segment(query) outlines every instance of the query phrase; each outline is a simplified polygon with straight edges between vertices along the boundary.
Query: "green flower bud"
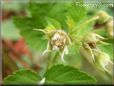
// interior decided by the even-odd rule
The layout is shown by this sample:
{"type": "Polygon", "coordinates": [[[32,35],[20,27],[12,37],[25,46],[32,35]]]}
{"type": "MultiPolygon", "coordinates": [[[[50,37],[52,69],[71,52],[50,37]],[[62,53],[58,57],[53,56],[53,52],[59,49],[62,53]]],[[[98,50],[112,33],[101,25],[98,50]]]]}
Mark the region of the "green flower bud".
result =
{"type": "Polygon", "coordinates": [[[95,33],[89,33],[88,35],[84,36],[82,46],[80,48],[80,54],[84,57],[92,64],[93,64],[94,60],[94,55],[92,49],[96,48],[96,45],[99,43],[101,43],[101,40],[105,39],[99,35],[95,33]]]}
{"type": "Polygon", "coordinates": [[[89,63],[97,68],[99,68],[101,71],[106,72],[111,75],[113,74],[113,64],[111,60],[110,61],[110,57],[107,53],[103,52],[98,48],[90,48],[89,45],[85,44],[83,44],[80,48],[80,52],[81,56],[85,58],[89,63]]]}
{"type": "Polygon", "coordinates": [[[113,25],[114,27],[113,22],[113,18],[112,18],[106,23],[106,27],[107,35],[109,38],[113,38],[114,34],[114,33],[113,30],[114,32],[113,25]]]}
{"type": "Polygon", "coordinates": [[[108,15],[105,11],[99,11],[97,14],[98,17],[99,15],[99,19],[96,21],[100,24],[102,24],[107,22],[111,17],[112,16],[108,15]]]}
{"type": "Polygon", "coordinates": [[[110,61],[110,56],[108,54],[97,49],[94,49],[93,51],[95,59],[95,63],[101,70],[106,72],[112,75],[113,73],[113,64],[111,60],[110,61]]]}
{"type": "Polygon", "coordinates": [[[94,50],[96,50],[100,51],[97,46],[97,44],[101,43],[102,44],[108,44],[102,41],[100,41],[105,39],[101,36],[95,33],[91,33],[87,35],[83,38],[82,46],[80,48],[80,53],[82,56],[83,58],[84,56],[85,60],[86,58],[89,63],[94,64],[95,62],[95,54],[94,50]]]}

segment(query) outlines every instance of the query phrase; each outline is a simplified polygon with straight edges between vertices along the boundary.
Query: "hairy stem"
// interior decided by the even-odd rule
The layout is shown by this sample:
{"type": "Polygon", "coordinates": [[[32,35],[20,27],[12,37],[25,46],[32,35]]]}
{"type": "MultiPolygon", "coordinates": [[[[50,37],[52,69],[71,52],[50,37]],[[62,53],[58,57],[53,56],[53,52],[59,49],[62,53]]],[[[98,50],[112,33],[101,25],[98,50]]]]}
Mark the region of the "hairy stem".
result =
{"type": "Polygon", "coordinates": [[[81,29],[84,29],[82,27],[89,23],[98,19],[99,19],[99,16],[94,16],[94,17],[88,20],[87,20],[75,29],[73,32],[77,32],[81,29]]]}

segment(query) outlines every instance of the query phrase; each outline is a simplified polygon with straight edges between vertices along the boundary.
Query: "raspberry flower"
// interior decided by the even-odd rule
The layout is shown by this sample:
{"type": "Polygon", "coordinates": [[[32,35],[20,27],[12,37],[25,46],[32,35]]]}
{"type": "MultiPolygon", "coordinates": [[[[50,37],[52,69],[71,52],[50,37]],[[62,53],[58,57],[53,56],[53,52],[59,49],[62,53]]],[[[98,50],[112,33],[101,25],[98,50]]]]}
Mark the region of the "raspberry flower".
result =
{"type": "Polygon", "coordinates": [[[106,39],[105,38],[95,33],[90,33],[83,38],[82,47],[81,45],[80,50],[81,56],[82,54],[84,58],[85,56],[86,60],[87,58],[89,62],[92,63],[95,61],[94,53],[93,53],[92,49],[97,49],[97,45],[100,44],[109,44],[102,41],[102,40],[106,39]]]}
{"type": "Polygon", "coordinates": [[[48,41],[46,50],[42,53],[43,55],[48,52],[52,51],[56,51],[60,52],[61,58],[61,59],[64,63],[64,55],[67,54],[68,54],[68,45],[72,44],[71,43],[71,41],[69,37],[66,32],[60,29],[58,30],[48,30],[36,29],[34,30],[38,30],[41,31],[45,33],[46,37],[48,37],[48,41]]]}
{"type": "Polygon", "coordinates": [[[97,65],[97,67],[101,68],[99,69],[106,72],[110,74],[112,74],[113,64],[111,60],[109,55],[106,53],[100,50],[97,46],[99,44],[109,44],[102,41],[102,40],[106,39],[101,36],[95,33],[91,33],[87,35],[86,35],[83,40],[82,46],[80,48],[80,52],[83,57],[87,59],[90,64],[97,65]]]}

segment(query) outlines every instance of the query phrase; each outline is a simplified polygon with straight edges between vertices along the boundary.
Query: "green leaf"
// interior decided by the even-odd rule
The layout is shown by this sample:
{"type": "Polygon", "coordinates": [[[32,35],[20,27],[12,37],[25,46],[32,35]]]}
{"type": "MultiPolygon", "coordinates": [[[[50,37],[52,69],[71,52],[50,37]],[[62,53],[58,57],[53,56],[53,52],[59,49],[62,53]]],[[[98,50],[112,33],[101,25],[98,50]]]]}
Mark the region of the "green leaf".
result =
{"type": "Polygon", "coordinates": [[[30,3],[28,7],[29,10],[34,20],[34,24],[36,27],[42,29],[40,28],[45,28],[46,24],[46,22],[45,18],[48,16],[49,12],[52,8],[54,4],[48,3],[30,3]]]}
{"type": "Polygon", "coordinates": [[[46,72],[44,76],[46,79],[46,84],[95,84],[96,80],[91,76],[83,72],[82,72],[75,68],[68,66],[60,65],[56,65],[54,66],[46,72]]]}
{"type": "Polygon", "coordinates": [[[50,29],[61,29],[62,28],[60,24],[57,20],[47,17],[46,19],[47,21],[48,26],[45,28],[49,30],[50,29]]]}
{"type": "Polygon", "coordinates": [[[69,30],[74,28],[76,23],[73,19],[72,17],[68,16],[67,17],[67,18],[66,22],[68,26],[68,28],[69,30]]]}
{"type": "Polygon", "coordinates": [[[34,22],[32,18],[20,17],[15,17],[14,16],[13,21],[16,26],[20,31],[20,33],[24,38],[26,42],[29,46],[31,49],[36,50],[40,50],[41,51],[45,49],[47,41],[46,41],[43,33],[39,31],[34,31],[33,29],[37,28],[36,26],[35,28],[34,22]]]}
{"type": "Polygon", "coordinates": [[[66,18],[67,20],[67,16],[68,16],[72,17],[75,22],[78,22],[82,20],[86,17],[86,11],[84,7],[76,6],[75,4],[69,3],[58,3],[58,5],[57,3],[49,13],[49,16],[56,19],[58,21],[62,24],[63,28],[67,28],[67,26],[65,22],[66,18]]]}
{"type": "Polygon", "coordinates": [[[37,74],[31,70],[27,69],[23,69],[19,70],[15,72],[11,75],[7,76],[3,81],[3,84],[9,84],[7,85],[14,84],[20,84],[18,85],[27,84],[38,84],[38,83],[41,79],[41,77],[37,74]]]}
{"type": "Polygon", "coordinates": [[[84,19],[85,16],[86,18],[86,10],[85,8],[80,6],[76,6],[76,5],[71,3],[71,1],[68,2],[70,3],[30,3],[28,8],[29,8],[30,11],[33,17],[37,20],[37,24],[43,25],[39,28],[45,27],[44,26],[42,26],[46,24],[45,17],[49,17],[57,20],[61,24],[63,28],[67,28],[67,26],[65,22],[66,18],[66,16],[70,16],[77,22],[84,19]]]}
{"type": "Polygon", "coordinates": [[[13,17],[13,21],[14,23],[18,28],[18,29],[22,30],[21,29],[23,30],[24,28],[26,30],[27,29],[31,30],[30,29],[34,28],[34,23],[32,18],[24,17],[13,17]]]}
{"type": "Polygon", "coordinates": [[[86,11],[85,7],[77,6],[76,5],[74,2],[73,4],[71,4],[70,8],[69,6],[69,10],[68,14],[77,22],[78,22],[84,19],[86,16],[87,11],[86,11]]]}

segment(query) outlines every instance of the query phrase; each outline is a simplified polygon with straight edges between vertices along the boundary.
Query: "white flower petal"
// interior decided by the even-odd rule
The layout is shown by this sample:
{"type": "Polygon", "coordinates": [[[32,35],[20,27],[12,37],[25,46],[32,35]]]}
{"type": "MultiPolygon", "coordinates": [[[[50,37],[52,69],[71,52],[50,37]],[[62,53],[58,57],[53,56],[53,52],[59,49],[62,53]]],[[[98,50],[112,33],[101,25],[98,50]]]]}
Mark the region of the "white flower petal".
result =
{"type": "Polygon", "coordinates": [[[57,51],[59,51],[59,48],[57,46],[53,46],[52,50],[57,51]]]}
{"type": "Polygon", "coordinates": [[[52,40],[55,40],[60,39],[60,35],[61,34],[57,33],[53,36],[52,40]]]}

